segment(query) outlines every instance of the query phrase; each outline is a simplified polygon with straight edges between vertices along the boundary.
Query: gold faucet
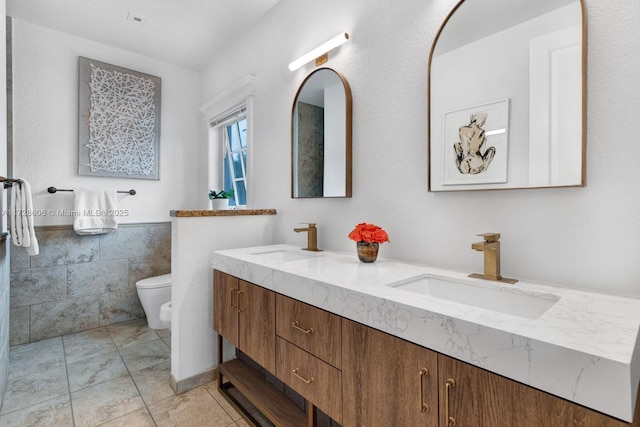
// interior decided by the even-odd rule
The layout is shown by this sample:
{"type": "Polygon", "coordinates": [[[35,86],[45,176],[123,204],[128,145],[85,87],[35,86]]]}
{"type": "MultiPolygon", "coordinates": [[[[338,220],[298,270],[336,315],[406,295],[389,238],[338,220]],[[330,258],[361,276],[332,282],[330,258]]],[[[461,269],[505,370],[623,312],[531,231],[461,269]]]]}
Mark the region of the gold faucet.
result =
{"type": "Polygon", "coordinates": [[[484,241],[473,243],[471,248],[477,251],[484,252],[484,274],[480,274],[474,273],[469,275],[469,277],[478,278],[502,282],[512,284],[516,283],[518,279],[511,279],[502,277],[500,273],[500,233],[485,233],[477,235],[483,237],[484,241]]]}
{"type": "Polygon", "coordinates": [[[302,228],[294,228],[294,232],[307,232],[307,247],[301,249],[311,251],[321,251],[317,246],[317,229],[315,223],[308,223],[308,227],[302,228]]]}

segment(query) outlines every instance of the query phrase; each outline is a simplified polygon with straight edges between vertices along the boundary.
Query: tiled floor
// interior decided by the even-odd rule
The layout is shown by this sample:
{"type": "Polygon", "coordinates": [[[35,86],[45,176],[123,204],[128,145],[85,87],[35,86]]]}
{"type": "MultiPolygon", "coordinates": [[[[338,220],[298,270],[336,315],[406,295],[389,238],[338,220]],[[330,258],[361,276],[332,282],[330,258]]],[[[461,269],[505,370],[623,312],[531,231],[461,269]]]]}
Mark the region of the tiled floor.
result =
{"type": "Polygon", "coordinates": [[[248,425],[219,393],[215,381],[176,396],[169,385],[171,337],[167,330],[148,329],[145,318],[13,347],[10,352],[8,388],[0,412],[0,426],[72,426],[76,427],[95,426],[125,426],[129,427],[162,426],[208,426],[235,427],[248,425]]]}

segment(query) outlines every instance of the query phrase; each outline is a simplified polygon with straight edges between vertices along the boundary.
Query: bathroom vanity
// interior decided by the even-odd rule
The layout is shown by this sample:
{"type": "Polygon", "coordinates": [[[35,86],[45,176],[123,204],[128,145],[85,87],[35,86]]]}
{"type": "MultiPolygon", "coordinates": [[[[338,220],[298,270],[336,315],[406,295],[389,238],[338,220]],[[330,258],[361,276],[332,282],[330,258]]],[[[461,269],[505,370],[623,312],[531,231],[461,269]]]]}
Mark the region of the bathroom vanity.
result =
{"type": "Polygon", "coordinates": [[[369,265],[359,262],[355,254],[303,251],[284,244],[214,252],[214,330],[307,400],[309,409],[306,414],[237,358],[219,365],[220,377],[240,391],[277,425],[315,425],[316,407],[344,426],[408,425],[443,426],[521,426],[560,425],[603,426],[640,426],[639,411],[635,411],[640,371],[637,340],[640,323],[640,300],[519,282],[514,286],[468,278],[464,274],[383,259],[369,265]]]}

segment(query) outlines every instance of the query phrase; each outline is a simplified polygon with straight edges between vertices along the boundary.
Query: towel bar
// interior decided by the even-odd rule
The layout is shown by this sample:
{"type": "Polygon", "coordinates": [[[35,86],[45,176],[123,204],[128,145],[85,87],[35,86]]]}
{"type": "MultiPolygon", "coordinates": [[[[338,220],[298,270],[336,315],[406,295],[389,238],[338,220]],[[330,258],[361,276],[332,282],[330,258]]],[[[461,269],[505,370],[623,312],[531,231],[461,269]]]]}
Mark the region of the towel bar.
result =
{"type": "MultiPolygon", "coordinates": [[[[49,193],[53,194],[59,191],[64,192],[72,192],[75,190],[71,189],[56,189],[58,188],[52,186],[47,189],[49,193]]],[[[126,193],[132,195],[136,195],[136,190],[132,189],[131,190],[123,191],[117,191],[117,193],[126,193]]]]}
{"type": "Polygon", "coordinates": [[[11,187],[14,182],[19,182],[20,180],[21,179],[16,179],[8,178],[0,176],[0,182],[2,182],[5,189],[11,187]]]}

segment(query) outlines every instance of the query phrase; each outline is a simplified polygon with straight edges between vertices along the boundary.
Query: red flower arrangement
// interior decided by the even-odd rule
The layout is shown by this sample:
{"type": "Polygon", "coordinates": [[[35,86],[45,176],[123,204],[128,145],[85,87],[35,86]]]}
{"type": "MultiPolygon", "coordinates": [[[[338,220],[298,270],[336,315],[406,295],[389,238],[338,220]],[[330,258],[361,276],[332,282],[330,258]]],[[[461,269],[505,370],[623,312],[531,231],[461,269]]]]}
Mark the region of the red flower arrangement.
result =
{"type": "Polygon", "coordinates": [[[387,232],[377,225],[365,223],[359,223],[355,228],[348,236],[352,240],[357,241],[355,242],[380,243],[389,242],[389,240],[387,232]]]}

